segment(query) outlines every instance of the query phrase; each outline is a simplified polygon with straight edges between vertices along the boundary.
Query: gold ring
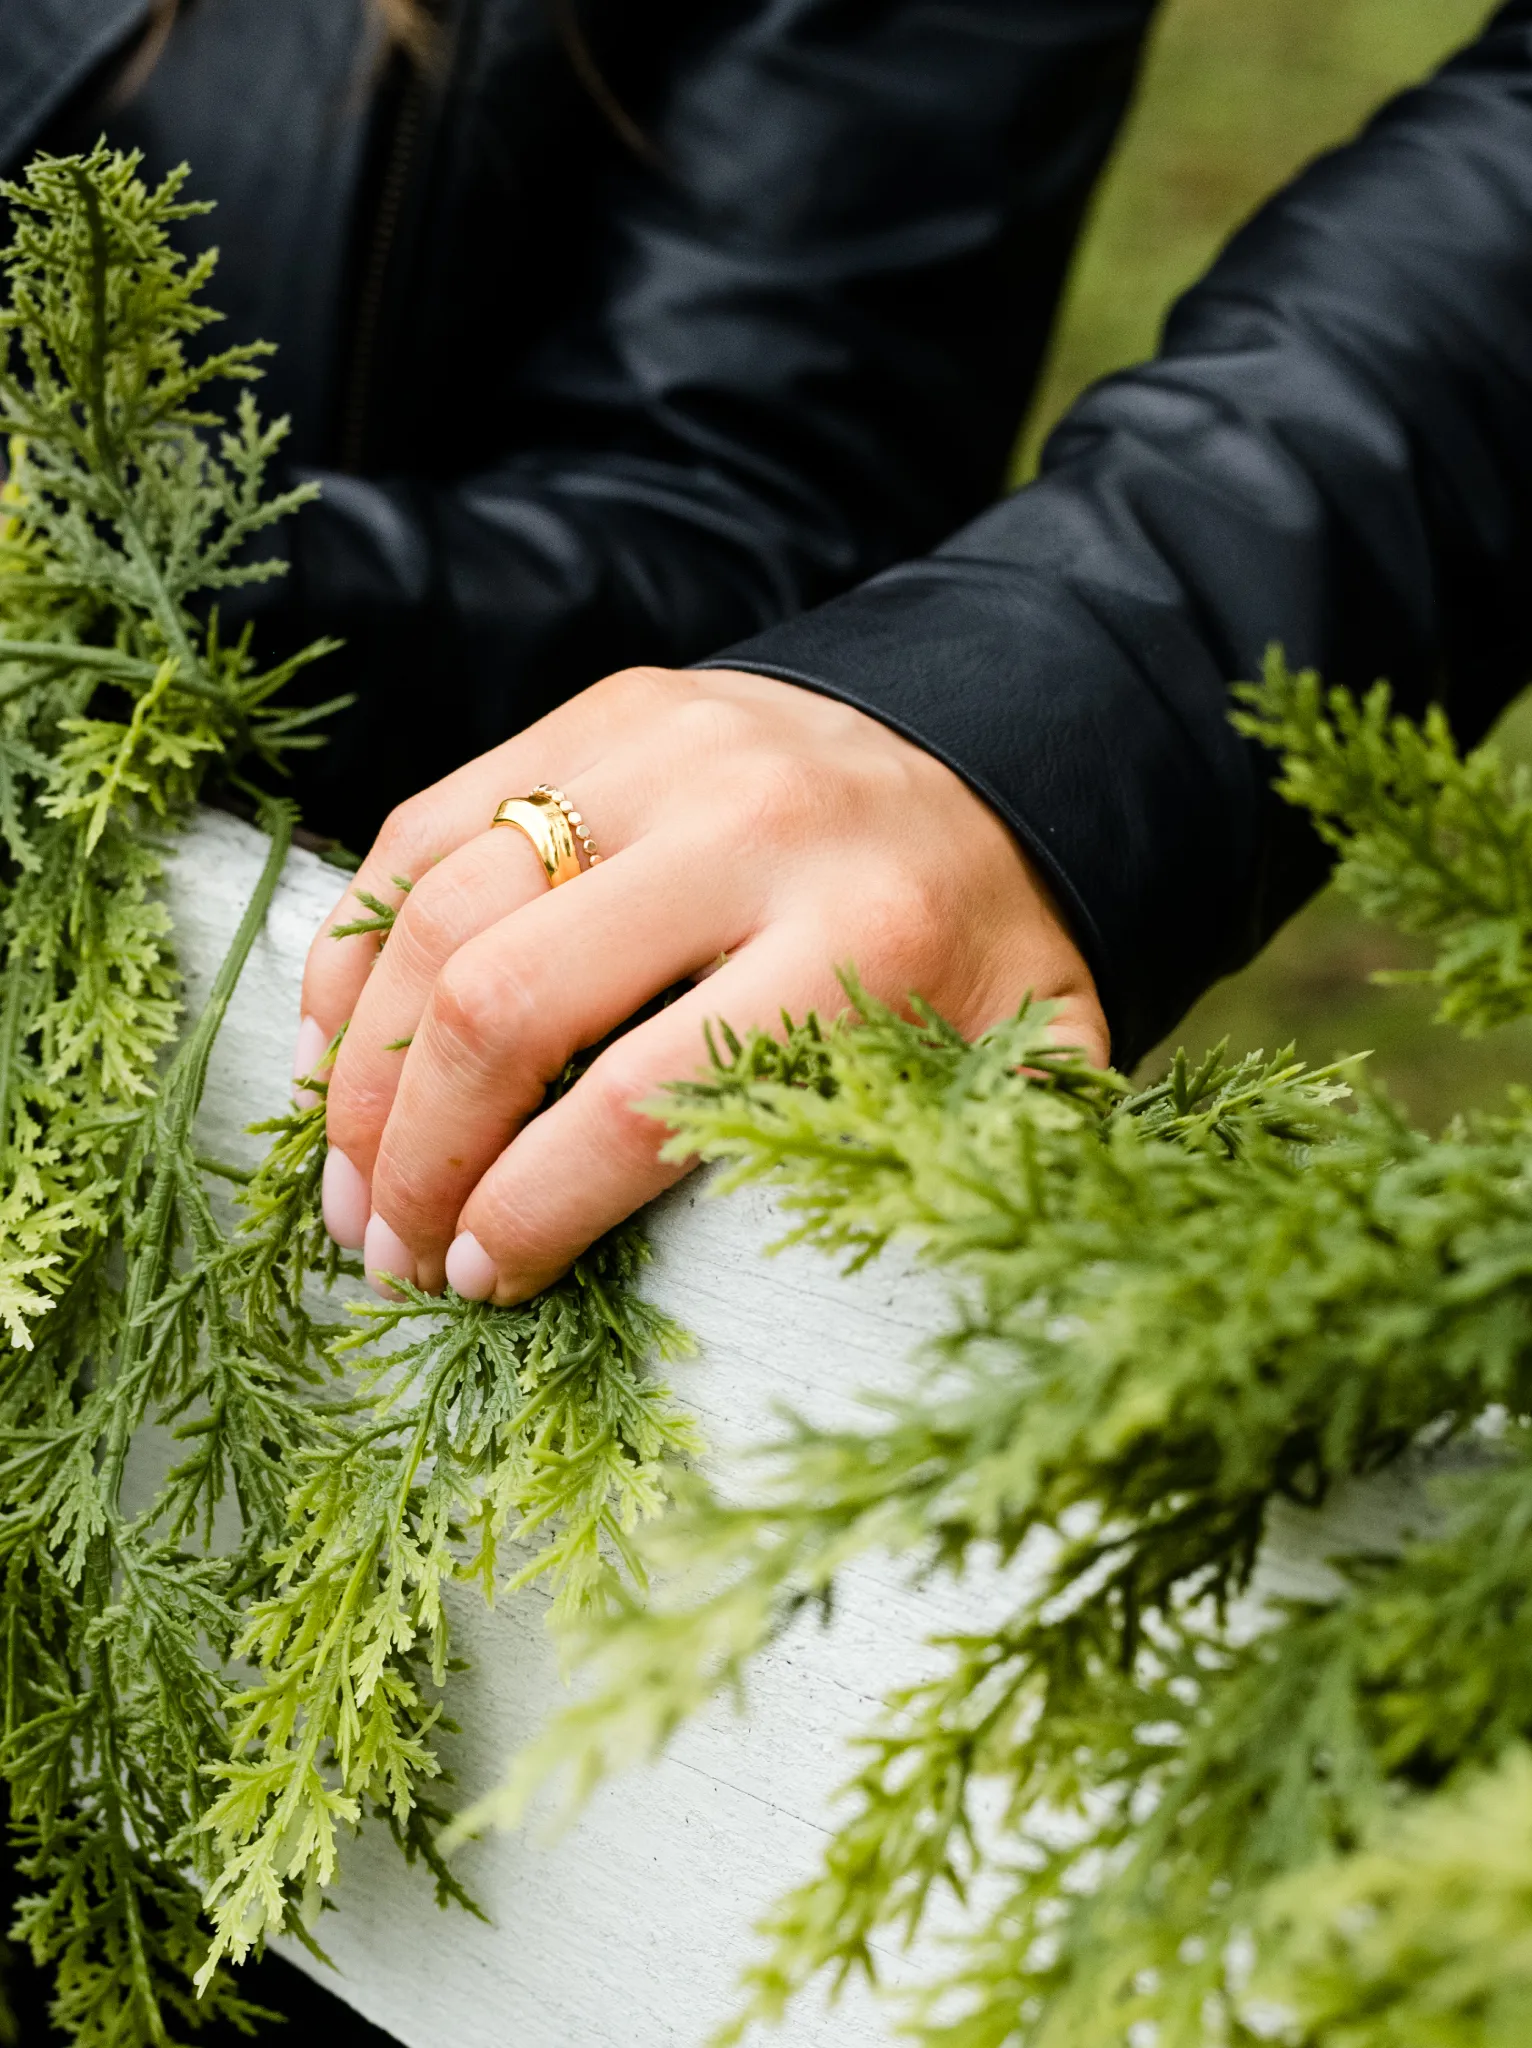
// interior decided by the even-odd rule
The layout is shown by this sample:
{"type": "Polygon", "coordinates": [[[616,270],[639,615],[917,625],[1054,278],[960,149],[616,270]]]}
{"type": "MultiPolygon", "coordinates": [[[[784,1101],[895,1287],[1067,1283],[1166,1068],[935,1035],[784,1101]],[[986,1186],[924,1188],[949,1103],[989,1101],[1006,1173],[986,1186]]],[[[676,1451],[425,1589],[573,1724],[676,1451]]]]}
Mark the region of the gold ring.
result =
{"type": "Polygon", "coordinates": [[[580,812],[574,808],[569,798],[556,786],[546,783],[538,785],[534,797],[549,800],[557,806],[574,832],[587,867],[597,865],[603,858],[595,846],[589,829],[580,812]]]}
{"type": "Polygon", "coordinates": [[[530,841],[542,864],[551,887],[557,887],[582,873],[581,849],[592,866],[600,859],[580,816],[565,796],[551,785],[542,785],[524,797],[507,799],[496,809],[491,826],[508,825],[520,830],[530,841]]]}

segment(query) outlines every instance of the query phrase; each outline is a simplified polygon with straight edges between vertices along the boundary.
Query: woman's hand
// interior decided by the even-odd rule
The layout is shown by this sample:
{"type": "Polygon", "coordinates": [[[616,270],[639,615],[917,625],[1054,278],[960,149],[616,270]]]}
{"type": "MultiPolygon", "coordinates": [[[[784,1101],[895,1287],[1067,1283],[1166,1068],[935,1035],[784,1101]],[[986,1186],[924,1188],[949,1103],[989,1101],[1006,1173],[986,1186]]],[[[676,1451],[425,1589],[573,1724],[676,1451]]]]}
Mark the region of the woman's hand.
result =
{"type": "Polygon", "coordinates": [[[296,1074],[309,1075],[338,1029],[349,1024],[328,1087],[325,1216],[333,1237],[364,1252],[368,1271],[508,1303],[528,1297],[557,1277],[593,1239],[682,1175],[658,1157],[664,1127],[635,1106],[704,1064],[703,1021],[720,1017],[741,1031],[809,1010],[843,1010],[836,969],[852,962],[869,992],[899,1004],[914,990],[970,1036],[1013,1012],[1028,991],[1062,1002],[1057,1034],[1104,1063],[1108,1036],[1090,973],[1041,881],[1001,819],[949,768],[863,713],[798,686],[745,673],[632,670],[611,677],[401,806],[393,815],[308,956],[296,1074]],[[554,891],[523,832],[489,824],[498,803],[554,782],[581,812],[604,859],[554,891]],[[569,1093],[536,1117],[546,1087],[575,1052],[600,1041],[660,991],[691,978],[700,984],[605,1050],[569,1093]],[[386,947],[373,936],[330,937],[332,926],[364,917],[359,891],[400,906],[386,947]]]}

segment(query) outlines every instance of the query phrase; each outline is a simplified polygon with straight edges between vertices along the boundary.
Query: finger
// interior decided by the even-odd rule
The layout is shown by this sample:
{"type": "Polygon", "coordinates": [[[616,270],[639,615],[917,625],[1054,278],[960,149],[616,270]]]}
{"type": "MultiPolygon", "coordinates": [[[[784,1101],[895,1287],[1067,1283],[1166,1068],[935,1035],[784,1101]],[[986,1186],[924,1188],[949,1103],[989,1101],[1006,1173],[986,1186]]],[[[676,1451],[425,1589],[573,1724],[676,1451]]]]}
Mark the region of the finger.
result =
{"type": "Polygon", "coordinates": [[[391,815],[353,879],[321,923],[306,957],[301,997],[300,1050],[295,1059],[295,1076],[303,1077],[302,1053],[311,1041],[330,1042],[351,1017],[370,972],[380,958],[389,927],[387,913],[397,917],[416,885],[453,851],[484,831],[501,797],[483,799],[475,783],[498,789],[503,775],[491,772],[492,754],[438,784],[391,815]]]}
{"type": "MultiPolygon", "coordinates": [[[[639,1108],[673,1082],[696,1074],[706,1058],[705,1026],[720,1019],[742,1035],[753,1029],[779,1030],[782,1013],[838,1017],[850,1007],[822,938],[779,928],[752,943],[659,1016],[622,1038],[598,1059],[570,1093],[527,1124],[480,1181],[465,1205],[446,1263],[447,1281],[466,1298],[512,1303],[528,1298],[557,1279],[595,1239],[683,1177],[692,1164],[662,1160],[658,1154],[668,1135],[663,1122],[639,1108]]],[[[1061,990],[1052,1034],[1104,1065],[1106,1048],[1093,993],[1061,990]]]]}
{"type": "Polygon", "coordinates": [[[1110,1039],[1104,1015],[1093,987],[1072,991],[1056,999],[1058,1008],[1049,1025],[1049,1034],[1059,1049],[1077,1051],[1090,1065],[1104,1069],[1110,1065],[1110,1039]]]}
{"type": "Polygon", "coordinates": [[[438,976],[400,1073],[394,1104],[376,1154],[371,1204],[412,1253],[420,1285],[439,1287],[460,1210],[469,1193],[577,1050],[598,1042],[656,994],[742,942],[754,914],[755,875],[705,859],[706,845],[676,834],[654,834],[569,885],[544,895],[456,951],[438,976]]]}
{"type": "Polygon", "coordinates": [[[638,1109],[669,1083],[695,1075],[706,1060],[705,1025],[721,1017],[737,1031],[779,1028],[784,1005],[797,1015],[812,1009],[828,1019],[849,1007],[831,964],[803,934],[780,928],[749,945],[694,990],[606,1050],[569,1093],[530,1122],[480,1179],[465,1204],[444,1268],[450,1284],[466,1298],[513,1302],[528,1298],[557,1278],[595,1239],[677,1181],[690,1168],[658,1157],[668,1134],[663,1122],[638,1109]]]}
{"type": "Polygon", "coordinates": [[[321,1034],[326,1045],[352,1015],[361,990],[380,956],[376,932],[335,939],[335,926],[368,921],[372,914],[362,899],[368,895],[397,910],[407,890],[446,857],[483,832],[499,803],[550,779],[567,788],[627,735],[651,729],[660,706],[672,702],[688,680],[661,670],[632,670],[604,679],[493,750],[469,762],[397,808],[389,817],[350,885],[315,937],[306,961],[301,1004],[302,1018],[315,1026],[305,1045],[321,1034]]]}
{"type": "MultiPolygon", "coordinates": [[[[389,942],[361,990],[329,1076],[326,1100],[326,1155],[323,1173],[323,1215],[329,1234],[346,1249],[365,1249],[367,1270],[401,1274],[410,1268],[392,1255],[372,1216],[371,1179],[377,1150],[407,1051],[437,973],[457,947],[547,890],[547,881],[532,845],[521,832],[503,828],[481,834],[426,875],[391,928],[389,942]]],[[[323,1033],[315,1021],[305,1016],[300,1026],[297,1061],[323,1033]]]]}
{"type": "MultiPolygon", "coordinates": [[[[547,878],[530,840],[513,826],[483,830],[426,874],[402,906],[385,947],[360,993],[328,1086],[327,1139],[368,1180],[398,1087],[404,1060],[439,974],[458,949],[548,892],[547,878]]],[[[623,750],[568,786],[577,821],[589,812],[600,819],[603,866],[642,835],[654,795],[647,781],[629,771],[630,748],[623,750]]]]}

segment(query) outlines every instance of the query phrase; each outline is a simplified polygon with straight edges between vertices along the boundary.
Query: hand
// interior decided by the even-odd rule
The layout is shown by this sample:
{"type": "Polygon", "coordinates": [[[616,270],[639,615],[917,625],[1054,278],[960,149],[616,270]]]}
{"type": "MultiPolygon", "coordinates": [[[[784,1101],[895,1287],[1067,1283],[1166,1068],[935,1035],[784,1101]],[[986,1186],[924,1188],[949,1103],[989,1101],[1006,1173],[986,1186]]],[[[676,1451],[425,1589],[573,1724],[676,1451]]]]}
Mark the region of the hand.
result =
{"type": "Polygon", "coordinates": [[[862,712],[798,686],[745,673],[632,670],[611,677],[398,808],[309,953],[296,1073],[303,1078],[349,1019],[328,1089],[325,1218],[334,1238],[364,1252],[368,1271],[508,1303],[527,1298],[558,1276],[587,1245],[686,1171],[658,1158],[664,1127],[635,1106],[704,1064],[703,1022],[720,1017],[741,1031],[813,1008],[828,1016],[846,1008],[835,970],[851,962],[870,992],[898,1005],[914,990],[969,1036],[1011,1014],[1028,992],[1061,1001],[1058,1036],[1104,1064],[1108,1033],[1089,971],[1041,880],[998,815],[946,766],[862,712]],[[497,804],[545,780],[565,790],[592,830],[603,861],[554,891],[522,832],[489,824],[497,804]],[[546,1087],[576,1050],[596,1044],[659,992],[690,978],[699,985],[605,1050],[569,1093],[535,1117],[546,1087]],[[332,926],[367,916],[356,897],[364,891],[399,906],[385,947],[371,934],[332,939],[332,926]]]}

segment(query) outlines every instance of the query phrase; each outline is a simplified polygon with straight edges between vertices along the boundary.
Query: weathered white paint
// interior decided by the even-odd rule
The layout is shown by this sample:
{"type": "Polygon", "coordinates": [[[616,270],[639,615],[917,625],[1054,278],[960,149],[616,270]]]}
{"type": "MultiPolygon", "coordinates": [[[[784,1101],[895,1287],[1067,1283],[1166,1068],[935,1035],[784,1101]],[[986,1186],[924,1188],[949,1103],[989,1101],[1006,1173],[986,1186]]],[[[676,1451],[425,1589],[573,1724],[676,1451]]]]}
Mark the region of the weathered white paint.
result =
{"type": "MultiPolygon", "coordinates": [[[[914,1592],[889,1565],[871,1560],[846,1573],[832,1627],[804,1626],[760,1661],[744,1716],[723,1705],[683,1733],[663,1761],[604,1790],[570,1832],[550,1844],[506,1834],[464,1851],[461,1871],[492,1923],[435,1911],[425,1881],[405,1868],[382,1828],[367,1828],[349,1847],[321,1937],[339,1969],[331,1988],[410,2048],[691,2048],[730,2010],[732,1985],[752,1951],[751,1922],[781,1891],[810,1872],[823,1839],[832,1792],[849,1771],[845,1741],[863,1725],[884,1688],[930,1667],[924,1633],[977,1621],[1003,1596],[1000,1580],[914,1592]]],[[[700,1355],[674,1376],[720,1452],[761,1439],[782,1402],[825,1416],[847,1412],[857,1390],[889,1383],[915,1344],[944,1321],[945,1294],[930,1278],[893,1260],[848,1279],[805,1251],[761,1257],[775,1230],[768,1204],[757,1195],[713,1202],[692,1182],[655,1207],[652,1293],[697,1335],[700,1355]]],[[[303,955],[344,879],[310,854],[295,851],[214,1055],[203,1119],[203,1143],[217,1157],[252,1159],[257,1148],[243,1127],[278,1108],[287,1092],[303,955]]],[[[463,1729],[448,1750],[462,1793],[479,1794],[561,1695],[539,1595],[531,1593],[487,1611],[473,1594],[456,1600],[457,1641],[473,1668],[453,1684],[450,1710],[463,1729]]],[[[266,842],[252,829],[222,814],[203,814],[175,857],[171,903],[194,1006],[205,992],[260,870],[266,842]]],[[[1402,1480],[1351,1492],[1320,1518],[1288,1515],[1264,1571],[1270,1591],[1323,1590],[1326,1549],[1388,1540],[1419,1496],[1402,1480]]],[[[832,2009],[799,2010],[784,2037],[796,2048],[862,2048],[887,2039],[874,1999],[855,1988],[832,2009]]],[[[887,1954],[888,1980],[919,1970],[920,1958],[887,1954]]]]}

